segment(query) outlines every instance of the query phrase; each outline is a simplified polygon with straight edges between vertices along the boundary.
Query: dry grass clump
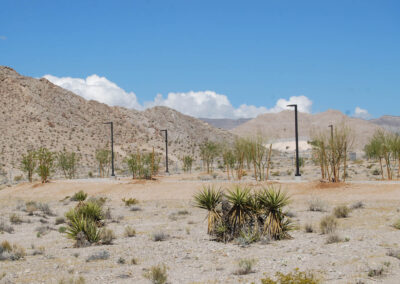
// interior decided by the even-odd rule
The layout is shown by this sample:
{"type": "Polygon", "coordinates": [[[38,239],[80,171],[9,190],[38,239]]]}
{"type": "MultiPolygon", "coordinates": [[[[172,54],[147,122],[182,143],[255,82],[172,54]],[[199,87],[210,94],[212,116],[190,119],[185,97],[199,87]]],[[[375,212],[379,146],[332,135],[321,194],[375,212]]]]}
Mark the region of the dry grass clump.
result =
{"type": "Polygon", "coordinates": [[[16,244],[11,245],[8,241],[3,241],[0,245],[0,261],[5,260],[10,260],[14,261],[22,259],[26,256],[25,249],[22,247],[16,244]]]}
{"type": "Polygon", "coordinates": [[[329,234],[326,241],[326,244],[330,244],[342,242],[344,241],[338,234],[332,233],[333,234],[329,234]]]}
{"type": "Polygon", "coordinates": [[[280,273],[282,272],[277,272],[275,275],[276,280],[270,278],[262,279],[261,280],[261,284],[318,284],[322,282],[311,272],[301,272],[297,267],[294,271],[286,274],[280,273]]]}
{"type": "Polygon", "coordinates": [[[45,215],[50,216],[54,216],[54,214],[51,209],[49,205],[46,203],[39,203],[38,205],[38,209],[45,215]]]}
{"type": "Polygon", "coordinates": [[[104,250],[102,251],[100,251],[89,256],[86,260],[86,262],[89,262],[99,260],[105,260],[109,259],[110,255],[108,251],[104,250]]]}
{"type": "Polygon", "coordinates": [[[152,234],[152,240],[156,242],[163,241],[167,240],[169,237],[169,235],[163,232],[156,232],[152,234]]]}
{"type": "Polygon", "coordinates": [[[57,217],[55,221],[55,225],[57,225],[65,223],[65,218],[63,217],[57,217]]]}
{"type": "Polygon", "coordinates": [[[165,284],[167,281],[167,269],[165,265],[163,263],[162,265],[160,264],[161,265],[152,266],[143,276],[148,279],[154,284],[165,284]]]}
{"type": "Polygon", "coordinates": [[[3,221],[1,221],[0,224],[0,233],[6,232],[10,234],[14,232],[14,228],[12,226],[8,225],[3,221]]]}
{"type": "Polygon", "coordinates": [[[400,230],[400,219],[398,219],[394,222],[393,227],[395,228],[399,230],[400,230]]]}
{"type": "Polygon", "coordinates": [[[306,233],[313,233],[314,231],[313,225],[309,223],[307,223],[306,225],[305,223],[304,229],[306,233]]]}
{"type": "Polygon", "coordinates": [[[116,238],[114,232],[110,229],[102,229],[100,233],[100,240],[102,244],[108,245],[112,244],[113,240],[116,238]]]}
{"type": "Polygon", "coordinates": [[[387,253],[388,256],[394,257],[400,260],[400,250],[398,250],[390,249],[387,253]]]}
{"type": "Polygon", "coordinates": [[[129,207],[129,206],[138,204],[140,202],[135,198],[128,198],[130,199],[123,198],[122,201],[124,202],[125,206],[129,207]]]}
{"type": "Polygon", "coordinates": [[[334,208],[334,212],[333,212],[336,218],[347,218],[349,214],[350,210],[347,206],[343,205],[339,206],[338,206],[334,208]]]}
{"type": "Polygon", "coordinates": [[[246,275],[253,272],[253,265],[254,265],[256,261],[253,259],[240,259],[238,263],[238,269],[233,273],[236,275],[246,275]]]}
{"type": "Polygon", "coordinates": [[[127,237],[132,237],[136,236],[136,232],[134,228],[130,226],[126,226],[128,227],[125,227],[124,236],[127,237]]]}
{"type": "Polygon", "coordinates": [[[361,209],[365,207],[364,203],[362,201],[358,201],[351,205],[351,209],[353,210],[357,209],[361,209]]]}
{"type": "Polygon", "coordinates": [[[22,218],[18,215],[14,213],[12,213],[9,218],[9,221],[13,224],[19,224],[23,223],[23,222],[22,218]]]}
{"type": "Polygon", "coordinates": [[[330,234],[335,232],[337,227],[337,223],[336,219],[332,216],[326,216],[322,218],[320,222],[320,227],[322,234],[330,234]]]}
{"type": "Polygon", "coordinates": [[[308,202],[309,204],[308,209],[309,207],[309,211],[320,212],[325,212],[326,210],[326,203],[321,200],[317,198],[316,198],[314,199],[313,199],[308,202]]]}

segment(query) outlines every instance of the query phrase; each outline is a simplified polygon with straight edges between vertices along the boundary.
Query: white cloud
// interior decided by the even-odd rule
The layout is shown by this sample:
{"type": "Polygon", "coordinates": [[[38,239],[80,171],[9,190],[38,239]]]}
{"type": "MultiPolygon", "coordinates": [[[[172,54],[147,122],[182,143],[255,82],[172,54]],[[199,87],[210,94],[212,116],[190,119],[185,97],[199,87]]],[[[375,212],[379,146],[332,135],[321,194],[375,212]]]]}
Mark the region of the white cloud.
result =
{"type": "Polygon", "coordinates": [[[85,79],[66,77],[58,77],[50,75],[42,76],[56,85],[71,91],[79,95],[88,100],[94,100],[113,106],[123,106],[127,108],[142,109],[142,106],[138,103],[136,95],[132,92],[128,93],[114,83],[105,78],[94,74],[94,75],[89,76],[85,79]]]}
{"type": "Polygon", "coordinates": [[[371,116],[367,110],[365,109],[359,108],[361,107],[356,107],[354,113],[354,117],[365,119],[367,119],[371,118],[371,116]]]}
{"type": "Polygon", "coordinates": [[[69,90],[87,99],[96,100],[103,103],[114,106],[121,106],[129,108],[139,109],[139,110],[155,106],[166,106],[188,115],[196,117],[215,118],[251,118],[263,113],[275,113],[287,109],[287,104],[298,104],[299,111],[309,113],[311,113],[312,101],[305,96],[293,96],[288,99],[280,99],[276,102],[275,106],[269,109],[263,106],[258,106],[243,104],[236,109],[231,103],[226,95],[218,94],[213,91],[184,92],[176,93],[174,92],[168,93],[165,99],[160,93],[155,97],[153,101],[146,102],[142,106],[138,101],[136,95],[132,92],[128,93],[114,83],[103,77],[96,75],[91,75],[85,79],[65,77],[58,77],[50,75],[45,75],[44,78],[59,86],[69,90]]]}

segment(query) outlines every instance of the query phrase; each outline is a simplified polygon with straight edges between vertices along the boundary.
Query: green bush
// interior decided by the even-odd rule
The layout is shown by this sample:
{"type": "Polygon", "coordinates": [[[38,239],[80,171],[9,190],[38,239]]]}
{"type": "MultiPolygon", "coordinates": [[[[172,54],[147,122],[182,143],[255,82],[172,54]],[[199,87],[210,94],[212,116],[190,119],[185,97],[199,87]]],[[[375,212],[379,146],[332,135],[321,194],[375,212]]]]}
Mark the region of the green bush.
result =
{"type": "Polygon", "coordinates": [[[88,194],[81,190],[77,192],[69,199],[72,201],[82,201],[86,200],[86,199],[88,195],[88,194]]]}

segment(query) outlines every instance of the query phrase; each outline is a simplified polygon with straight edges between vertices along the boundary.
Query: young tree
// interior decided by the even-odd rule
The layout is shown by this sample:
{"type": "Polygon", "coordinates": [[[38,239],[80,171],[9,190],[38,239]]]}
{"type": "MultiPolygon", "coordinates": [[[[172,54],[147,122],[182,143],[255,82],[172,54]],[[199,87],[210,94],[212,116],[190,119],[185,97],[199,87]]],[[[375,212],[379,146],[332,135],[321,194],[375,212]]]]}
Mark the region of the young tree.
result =
{"type": "Polygon", "coordinates": [[[218,155],[219,149],[220,148],[218,144],[214,142],[210,141],[207,141],[200,145],[200,150],[202,159],[204,164],[206,165],[207,173],[211,173],[213,170],[213,164],[215,159],[218,155]]]}
{"type": "Polygon", "coordinates": [[[129,156],[124,159],[124,162],[127,166],[132,175],[132,179],[135,179],[136,176],[139,176],[140,164],[140,155],[138,152],[137,154],[133,154],[127,155],[129,156]]]}
{"type": "Polygon", "coordinates": [[[183,168],[184,172],[191,172],[192,168],[192,165],[194,160],[192,156],[184,156],[182,159],[183,164],[183,168]]]}
{"type": "Polygon", "coordinates": [[[58,153],[57,156],[58,167],[61,169],[65,177],[71,179],[75,177],[78,163],[79,159],[79,156],[74,152],[67,152],[64,148],[64,150],[58,153]]]}
{"type": "Polygon", "coordinates": [[[46,148],[41,147],[36,153],[37,163],[38,163],[37,172],[38,174],[41,178],[42,183],[44,183],[48,182],[48,178],[49,178],[53,169],[54,157],[54,153],[51,152],[46,148]]]}
{"type": "Polygon", "coordinates": [[[33,173],[36,167],[36,155],[35,151],[31,150],[28,150],[28,152],[22,156],[22,162],[21,160],[22,167],[21,167],[23,171],[27,174],[29,182],[32,182],[33,173]]]}
{"type": "Polygon", "coordinates": [[[230,171],[231,169],[232,178],[234,177],[233,174],[233,169],[235,168],[236,158],[234,154],[234,151],[229,146],[225,146],[223,149],[222,157],[224,166],[226,167],[228,180],[230,179],[230,171]]]}
{"type": "Polygon", "coordinates": [[[96,149],[96,154],[95,156],[99,166],[99,171],[100,177],[104,177],[105,175],[105,170],[107,170],[107,174],[111,160],[111,151],[107,149],[98,149],[97,151],[96,149]]]}

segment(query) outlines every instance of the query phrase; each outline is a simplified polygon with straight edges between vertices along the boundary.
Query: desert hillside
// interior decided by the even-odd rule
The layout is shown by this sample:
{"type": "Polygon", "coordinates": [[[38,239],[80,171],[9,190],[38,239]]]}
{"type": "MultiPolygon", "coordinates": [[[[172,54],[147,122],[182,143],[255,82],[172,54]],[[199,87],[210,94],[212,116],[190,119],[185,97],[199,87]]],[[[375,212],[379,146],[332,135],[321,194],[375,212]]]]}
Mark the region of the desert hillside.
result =
{"type": "Polygon", "coordinates": [[[371,122],[380,126],[390,131],[391,131],[399,133],[400,131],[400,116],[385,115],[379,118],[370,120],[370,122],[371,122]]]}
{"type": "MultiPolygon", "coordinates": [[[[358,150],[362,149],[374,132],[381,127],[366,120],[349,117],[339,111],[333,110],[329,110],[325,112],[314,114],[298,113],[299,135],[302,139],[309,139],[311,131],[319,129],[328,129],[329,124],[338,125],[344,122],[345,124],[353,129],[356,137],[353,149],[358,150]]],[[[238,126],[232,130],[233,133],[242,136],[253,135],[258,133],[267,136],[272,140],[287,139],[294,139],[294,111],[283,111],[279,113],[274,113],[262,114],[251,120],[238,126]]]]}
{"type": "Polygon", "coordinates": [[[198,155],[198,145],[207,139],[217,141],[233,139],[234,135],[226,131],[215,128],[199,120],[165,107],[156,107],[143,111],[139,111],[118,107],[111,107],[95,101],[88,101],[73,93],[57,86],[45,79],[37,79],[20,75],[14,70],[8,67],[0,66],[0,102],[2,107],[0,114],[0,142],[1,148],[0,163],[3,175],[9,173],[13,169],[19,168],[21,154],[29,148],[46,147],[54,151],[65,149],[80,153],[82,157],[81,163],[83,167],[96,170],[94,156],[96,149],[106,147],[110,140],[110,127],[102,123],[109,121],[114,121],[114,135],[117,167],[121,165],[122,160],[125,155],[138,149],[144,149],[151,150],[153,146],[157,152],[164,152],[164,141],[160,129],[168,129],[169,145],[169,151],[172,161],[177,160],[185,154],[191,154],[198,155]]]}

